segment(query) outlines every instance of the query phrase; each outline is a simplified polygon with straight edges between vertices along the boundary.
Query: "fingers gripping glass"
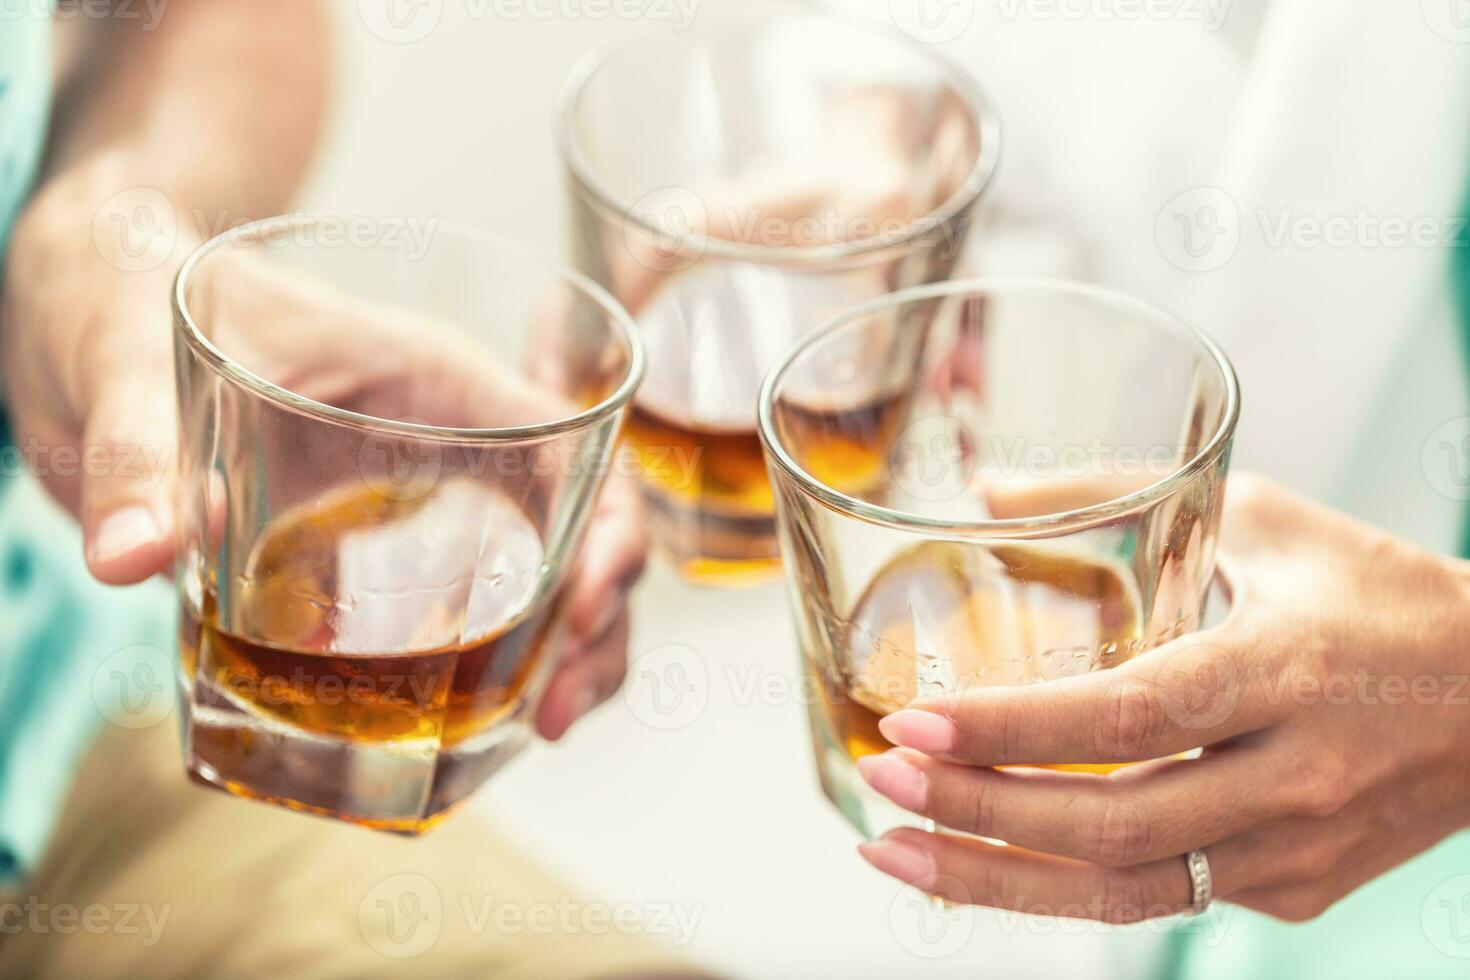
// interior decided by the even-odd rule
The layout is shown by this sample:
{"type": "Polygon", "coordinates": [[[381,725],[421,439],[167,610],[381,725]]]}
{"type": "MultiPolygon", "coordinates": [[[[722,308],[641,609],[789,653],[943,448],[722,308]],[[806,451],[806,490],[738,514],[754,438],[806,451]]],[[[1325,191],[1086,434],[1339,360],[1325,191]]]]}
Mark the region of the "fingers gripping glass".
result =
{"type": "Polygon", "coordinates": [[[181,447],[178,515],[184,753],[191,776],[232,793],[393,831],[423,832],[473,791],[518,748],[554,660],[565,581],[628,404],[641,378],[644,354],[627,317],[601,288],[494,238],[439,224],[410,241],[397,221],[317,214],[256,222],[211,241],[187,261],[174,294],[181,447]]]}
{"type": "MultiPolygon", "coordinates": [[[[892,748],[878,728],[878,719],[918,699],[953,699],[978,686],[1032,684],[1111,667],[1198,627],[1212,572],[1224,483],[1240,405],[1235,375],[1219,347],[1192,327],[1125,295],[1084,285],[1046,281],[953,282],[907,290],[847,313],[810,334],[786,355],[764,384],[759,415],[804,667],[814,686],[810,718],[823,788],[838,807],[869,835],[912,820],[870,790],[856,772],[856,759],[892,748]],[[832,462],[832,446],[844,446],[841,466],[832,462]]],[[[1057,768],[1105,770],[1057,759],[1057,768]]]]}

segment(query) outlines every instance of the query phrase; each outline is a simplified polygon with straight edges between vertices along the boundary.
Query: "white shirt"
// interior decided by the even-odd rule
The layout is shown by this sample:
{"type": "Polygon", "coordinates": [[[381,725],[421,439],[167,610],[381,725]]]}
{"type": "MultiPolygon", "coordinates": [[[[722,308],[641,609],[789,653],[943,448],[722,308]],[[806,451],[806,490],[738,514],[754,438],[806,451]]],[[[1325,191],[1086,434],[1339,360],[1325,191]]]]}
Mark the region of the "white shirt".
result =
{"type": "Polygon", "coordinates": [[[1470,479],[1470,381],[1450,289],[1450,238],[1470,247],[1461,216],[1470,193],[1470,3],[1458,0],[879,0],[837,0],[835,5],[898,27],[975,72],[999,107],[1003,128],[1001,165],[965,264],[972,273],[1067,276],[1120,287],[1166,307],[1213,334],[1233,359],[1242,382],[1243,410],[1233,465],[1257,470],[1442,552],[1455,548],[1470,489],[1457,481],[1456,462],[1470,479]]]}

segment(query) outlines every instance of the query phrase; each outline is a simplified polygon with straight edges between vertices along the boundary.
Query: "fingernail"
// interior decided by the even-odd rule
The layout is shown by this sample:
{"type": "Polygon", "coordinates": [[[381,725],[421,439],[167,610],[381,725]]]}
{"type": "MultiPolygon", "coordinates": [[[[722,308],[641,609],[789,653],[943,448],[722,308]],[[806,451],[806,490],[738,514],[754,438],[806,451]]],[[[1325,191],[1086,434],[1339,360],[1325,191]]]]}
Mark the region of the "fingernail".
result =
{"type": "Polygon", "coordinates": [[[927,778],[923,772],[903,758],[893,753],[886,753],[879,755],[871,755],[859,759],[857,765],[862,776],[872,788],[905,809],[917,812],[924,810],[927,798],[927,778]]]}
{"type": "Polygon", "coordinates": [[[882,735],[894,744],[927,753],[948,753],[953,749],[956,741],[956,730],[952,720],[925,710],[905,709],[880,719],[879,728],[882,735]]]}
{"type": "Polygon", "coordinates": [[[863,858],[880,871],[911,884],[917,884],[934,875],[936,867],[932,857],[922,849],[890,839],[882,839],[859,845],[858,849],[863,858]]]}
{"type": "Polygon", "coordinates": [[[158,520],[146,507],[133,505],[126,507],[107,516],[99,525],[89,548],[92,560],[108,561],[127,554],[156,540],[161,536],[162,530],[158,520]]]}

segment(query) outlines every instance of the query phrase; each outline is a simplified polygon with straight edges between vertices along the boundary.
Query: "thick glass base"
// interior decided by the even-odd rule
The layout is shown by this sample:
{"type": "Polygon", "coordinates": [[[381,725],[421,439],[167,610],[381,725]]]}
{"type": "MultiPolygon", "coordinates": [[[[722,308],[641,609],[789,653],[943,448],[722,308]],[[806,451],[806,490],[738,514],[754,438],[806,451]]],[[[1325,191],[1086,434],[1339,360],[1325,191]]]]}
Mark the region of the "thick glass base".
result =
{"type": "Polygon", "coordinates": [[[782,569],[773,517],[769,514],[736,515],[704,509],[651,488],[645,495],[651,531],[654,539],[685,580],[697,585],[727,588],[746,588],[759,585],[780,577],[782,569]]]}
{"type": "Polygon", "coordinates": [[[683,578],[692,584],[715,588],[738,589],[752,588],[777,579],[782,573],[779,559],[726,560],[704,557],[693,557],[678,563],[678,571],[683,578]]]}
{"type": "Polygon", "coordinates": [[[897,806],[870,788],[857,769],[856,757],[875,752],[871,747],[853,745],[838,728],[826,697],[830,692],[818,687],[808,702],[813,749],[818,777],[824,794],[857,830],[867,839],[876,839],[891,830],[902,827],[934,828],[932,822],[897,806]]]}
{"type": "Polygon", "coordinates": [[[929,830],[935,829],[933,823],[898,807],[871,789],[861,777],[852,758],[839,749],[830,748],[824,752],[819,746],[816,753],[816,766],[823,793],[854,827],[867,839],[875,839],[896,828],[911,827],[929,830]]]}
{"type": "Polygon", "coordinates": [[[522,748],[531,734],[520,709],[490,731],[447,749],[436,740],[363,741],[308,732],[244,710],[204,683],[194,687],[192,700],[187,683],[182,693],[184,763],[192,780],[240,797],[394,833],[417,835],[432,830],[522,748]]]}

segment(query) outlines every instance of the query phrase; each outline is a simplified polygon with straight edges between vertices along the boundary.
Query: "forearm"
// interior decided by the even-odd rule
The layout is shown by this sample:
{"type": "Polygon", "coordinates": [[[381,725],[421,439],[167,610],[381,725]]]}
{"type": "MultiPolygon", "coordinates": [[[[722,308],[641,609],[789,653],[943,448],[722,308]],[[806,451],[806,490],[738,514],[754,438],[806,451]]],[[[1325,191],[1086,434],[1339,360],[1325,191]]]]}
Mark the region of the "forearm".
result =
{"type": "MultiPolygon", "coordinates": [[[[46,168],[8,243],[0,308],[0,363],[5,379],[5,402],[19,437],[50,446],[104,444],[168,446],[173,433],[169,288],[178,267],[200,238],[284,208],[309,163],[326,102],[326,19],[318,0],[175,0],[134,3],[99,21],[94,0],[87,10],[57,17],[57,66],[61,69],[46,168]]],[[[75,476],[46,480],[58,499],[83,517],[91,548],[100,520],[119,503],[105,485],[121,486],[117,479],[86,482],[75,476]]],[[[160,497],[151,507],[163,527],[169,509],[160,497]]],[[[126,486],[122,498],[149,498],[150,490],[126,486]]]]}
{"type": "Polygon", "coordinates": [[[132,186],[158,189],[170,198],[181,225],[202,235],[282,208],[309,164],[325,107],[328,69],[326,16],[316,0],[171,0],[152,17],[62,20],[57,31],[88,35],[60,40],[80,43],[58,110],[46,178],[48,182],[89,169],[99,171],[95,180],[77,181],[70,196],[102,195],[92,206],[132,186]]]}

